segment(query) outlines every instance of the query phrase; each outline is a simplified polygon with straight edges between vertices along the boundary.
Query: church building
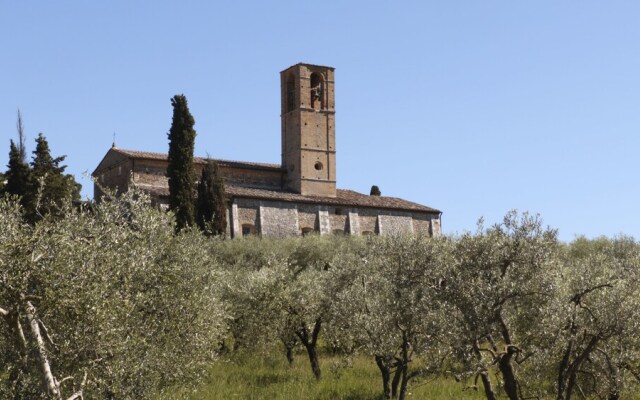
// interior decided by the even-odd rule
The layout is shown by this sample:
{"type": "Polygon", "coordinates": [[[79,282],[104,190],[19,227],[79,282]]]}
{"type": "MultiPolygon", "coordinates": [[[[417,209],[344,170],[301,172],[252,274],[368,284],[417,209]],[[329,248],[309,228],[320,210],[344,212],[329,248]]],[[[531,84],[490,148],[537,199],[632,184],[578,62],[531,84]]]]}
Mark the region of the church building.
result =
{"type": "MultiPolygon", "coordinates": [[[[336,158],[334,68],[301,63],[290,67],[280,73],[281,85],[281,123],[282,157],[281,164],[272,164],[218,160],[219,171],[224,179],[227,198],[227,237],[237,237],[251,235],[281,236],[304,235],[314,232],[321,234],[381,235],[405,232],[435,236],[441,233],[441,211],[399,198],[363,194],[350,190],[336,189],[336,158]]],[[[168,204],[167,154],[122,149],[112,146],[92,174],[96,182],[94,186],[94,198],[98,201],[103,194],[100,187],[123,191],[134,185],[150,194],[154,203],[162,207],[168,204]]],[[[199,178],[207,159],[195,158],[196,173],[199,178]]]]}

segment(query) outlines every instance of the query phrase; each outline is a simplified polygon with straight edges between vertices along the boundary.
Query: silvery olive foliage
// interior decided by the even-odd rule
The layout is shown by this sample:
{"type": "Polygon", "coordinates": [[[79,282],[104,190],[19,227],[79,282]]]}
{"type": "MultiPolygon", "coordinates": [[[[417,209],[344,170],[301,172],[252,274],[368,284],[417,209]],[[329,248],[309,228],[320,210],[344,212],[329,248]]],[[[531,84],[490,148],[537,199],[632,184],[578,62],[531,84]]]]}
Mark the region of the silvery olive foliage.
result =
{"type": "Polygon", "coordinates": [[[195,231],[173,235],[173,215],[152,208],[144,194],[133,191],[116,200],[107,200],[83,210],[69,209],[61,219],[45,218],[34,225],[24,224],[15,201],[0,199],[0,304],[3,314],[0,324],[0,398],[12,399],[35,398],[73,399],[78,398],[133,399],[147,398],[175,385],[187,386],[202,375],[215,357],[224,330],[225,312],[218,295],[218,278],[213,257],[202,251],[211,242],[195,231]]]}
{"type": "MultiPolygon", "coordinates": [[[[292,272],[285,258],[277,254],[265,254],[264,265],[257,268],[248,267],[251,263],[232,263],[230,268],[225,269],[223,297],[228,304],[231,318],[230,330],[233,347],[238,348],[248,348],[253,351],[268,349],[271,343],[281,341],[286,344],[293,340],[293,330],[287,318],[288,310],[286,306],[290,301],[287,291],[287,284],[292,280],[292,272]]],[[[256,241],[250,246],[254,251],[256,246],[262,247],[267,241],[256,241]]],[[[244,240],[246,246],[252,240],[244,240]]],[[[235,246],[239,240],[234,243],[227,243],[235,246]]],[[[247,260],[240,256],[239,260],[247,260]]]]}
{"type": "Polygon", "coordinates": [[[252,354],[278,346],[289,359],[308,358],[314,377],[321,379],[320,361],[326,354],[365,355],[380,369],[380,393],[387,399],[405,399],[412,383],[429,384],[427,377],[436,375],[461,380],[460,390],[475,388],[489,399],[624,399],[639,390],[640,370],[640,245],[630,237],[578,239],[568,244],[559,243],[555,230],[545,227],[537,216],[509,212],[500,224],[456,236],[434,238],[415,236],[377,237],[306,237],[283,239],[258,238],[229,240],[208,237],[188,228],[175,235],[172,214],[152,209],[144,195],[135,191],[84,210],[68,210],[61,219],[45,218],[34,225],[24,223],[16,199],[0,199],[0,399],[38,398],[71,399],[87,398],[127,399],[183,395],[201,379],[220,351],[243,349],[252,354]]]}
{"type": "Polygon", "coordinates": [[[225,299],[229,305],[232,319],[231,328],[236,345],[252,348],[260,348],[269,343],[279,342],[284,346],[289,362],[293,362],[292,353],[295,346],[300,345],[305,348],[314,376],[320,380],[321,374],[318,356],[318,340],[336,293],[341,290],[341,281],[336,278],[339,262],[351,252],[351,246],[358,242],[339,237],[311,237],[274,240],[270,239],[245,239],[225,243],[220,249],[220,258],[224,261],[226,273],[225,299]]]}
{"type": "MultiPolygon", "coordinates": [[[[220,264],[231,275],[226,279],[235,328],[234,335],[246,348],[277,342],[290,351],[293,346],[311,338],[316,327],[326,351],[343,354],[348,358],[358,353],[370,356],[380,370],[384,398],[404,398],[412,380],[435,374],[460,380],[462,389],[477,389],[489,399],[557,398],[566,400],[580,396],[611,399],[623,398],[637,389],[640,367],[638,335],[640,246],[630,237],[589,240],[581,238],[569,244],[559,243],[555,230],[545,227],[538,216],[509,212],[501,223],[458,236],[434,238],[412,236],[357,238],[310,237],[287,240],[228,241],[217,249],[220,264]]],[[[315,339],[315,353],[323,357],[315,339]]]]}
{"type": "Polygon", "coordinates": [[[547,380],[554,383],[553,388],[557,399],[568,399],[585,396],[613,400],[627,397],[637,392],[640,375],[640,279],[640,247],[633,239],[626,237],[617,237],[613,239],[598,239],[591,241],[581,238],[564,247],[561,255],[559,292],[554,305],[549,314],[551,336],[547,346],[541,348],[541,357],[555,368],[543,370],[549,372],[547,380]]]}
{"type": "Polygon", "coordinates": [[[558,244],[555,231],[544,227],[538,217],[510,212],[501,223],[486,229],[480,223],[477,232],[465,234],[454,239],[453,260],[448,266],[444,280],[446,284],[442,300],[454,306],[457,312],[450,315],[455,319],[456,334],[450,341],[462,365],[458,375],[469,385],[483,391],[488,399],[496,399],[501,391],[510,399],[520,399],[531,395],[528,390],[537,391],[537,384],[530,388],[520,377],[520,370],[545,342],[545,333],[540,324],[549,309],[545,306],[555,298],[557,287],[555,253],[558,244]],[[498,379],[493,379],[494,372],[498,379]]]}
{"type": "Polygon", "coordinates": [[[360,255],[354,254],[346,259],[338,280],[343,282],[342,290],[336,292],[332,303],[328,337],[347,348],[347,343],[372,357],[380,370],[385,398],[405,399],[410,379],[440,372],[449,353],[447,342],[450,307],[444,302],[439,301],[443,287],[443,267],[449,262],[451,242],[447,239],[435,239],[419,236],[399,236],[371,239],[360,255]]]}

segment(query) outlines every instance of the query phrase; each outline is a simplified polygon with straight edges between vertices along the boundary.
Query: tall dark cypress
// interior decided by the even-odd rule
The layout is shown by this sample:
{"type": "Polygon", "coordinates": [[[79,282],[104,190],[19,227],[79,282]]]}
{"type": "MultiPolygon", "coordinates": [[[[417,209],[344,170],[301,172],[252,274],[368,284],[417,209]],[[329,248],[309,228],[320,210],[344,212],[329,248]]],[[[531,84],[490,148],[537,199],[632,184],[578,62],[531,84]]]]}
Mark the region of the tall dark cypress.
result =
{"type": "Polygon", "coordinates": [[[224,236],[226,232],[226,198],[223,179],[219,174],[218,164],[213,160],[209,160],[202,171],[202,175],[198,186],[197,219],[198,225],[203,232],[208,235],[224,236]]]}
{"type": "Polygon", "coordinates": [[[224,182],[223,178],[220,175],[216,163],[216,167],[214,171],[214,204],[213,229],[213,234],[224,237],[226,232],[227,224],[227,203],[224,182]]]}
{"type": "Polygon", "coordinates": [[[10,142],[10,148],[8,169],[2,178],[2,182],[0,182],[0,193],[4,193],[14,195],[21,197],[21,202],[24,206],[26,200],[24,197],[28,190],[30,175],[30,170],[26,160],[26,152],[24,126],[20,110],[18,110],[16,126],[18,135],[18,143],[10,142]]]}
{"type": "Polygon", "coordinates": [[[20,196],[22,199],[27,194],[29,186],[30,176],[30,170],[28,165],[25,161],[22,152],[18,146],[11,139],[10,144],[9,160],[4,179],[7,181],[3,188],[3,192],[9,194],[20,196]]]}
{"type": "Polygon", "coordinates": [[[171,128],[168,134],[169,143],[168,164],[167,170],[169,186],[169,207],[176,214],[176,230],[180,231],[186,227],[195,225],[195,202],[196,176],[193,157],[196,133],[194,129],[195,121],[189,111],[186,97],[182,95],[176,95],[170,100],[173,107],[173,116],[171,128]]]}

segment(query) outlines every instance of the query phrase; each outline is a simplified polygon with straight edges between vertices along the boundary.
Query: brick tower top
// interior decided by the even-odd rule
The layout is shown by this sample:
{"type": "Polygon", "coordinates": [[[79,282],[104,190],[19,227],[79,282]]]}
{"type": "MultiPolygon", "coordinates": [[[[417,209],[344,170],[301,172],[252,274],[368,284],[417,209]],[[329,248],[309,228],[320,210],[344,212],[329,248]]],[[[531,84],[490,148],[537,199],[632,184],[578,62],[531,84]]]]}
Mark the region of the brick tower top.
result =
{"type": "Polygon", "coordinates": [[[336,197],[336,164],[334,68],[330,67],[299,63],[281,72],[282,165],[287,171],[286,185],[288,189],[304,195],[336,197]]]}

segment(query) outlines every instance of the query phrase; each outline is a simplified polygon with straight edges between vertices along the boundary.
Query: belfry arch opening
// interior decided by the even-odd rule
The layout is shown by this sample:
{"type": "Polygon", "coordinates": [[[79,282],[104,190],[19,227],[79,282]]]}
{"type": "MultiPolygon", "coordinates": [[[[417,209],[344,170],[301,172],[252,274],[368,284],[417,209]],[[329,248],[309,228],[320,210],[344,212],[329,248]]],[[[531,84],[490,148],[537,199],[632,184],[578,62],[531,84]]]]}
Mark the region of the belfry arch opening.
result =
{"type": "Polygon", "coordinates": [[[295,109],[295,79],[293,74],[289,74],[287,78],[286,85],[286,110],[287,112],[291,111],[295,109]]]}
{"type": "Polygon", "coordinates": [[[321,74],[315,72],[311,74],[310,81],[310,102],[311,108],[318,110],[324,109],[324,80],[321,74]]]}

